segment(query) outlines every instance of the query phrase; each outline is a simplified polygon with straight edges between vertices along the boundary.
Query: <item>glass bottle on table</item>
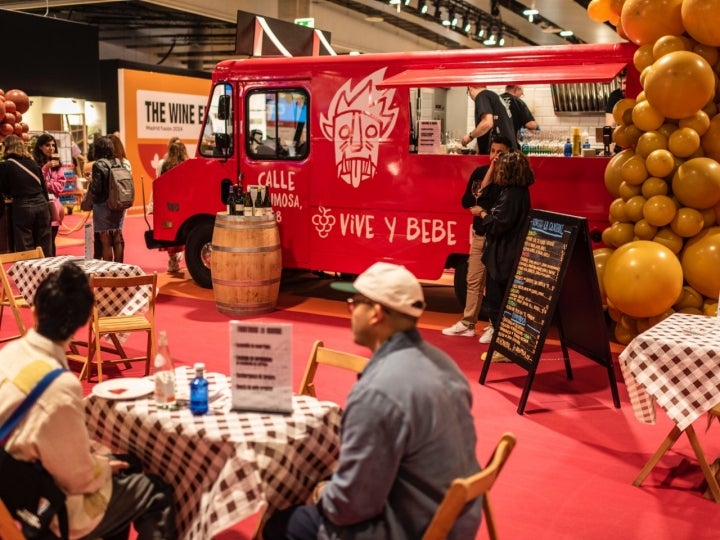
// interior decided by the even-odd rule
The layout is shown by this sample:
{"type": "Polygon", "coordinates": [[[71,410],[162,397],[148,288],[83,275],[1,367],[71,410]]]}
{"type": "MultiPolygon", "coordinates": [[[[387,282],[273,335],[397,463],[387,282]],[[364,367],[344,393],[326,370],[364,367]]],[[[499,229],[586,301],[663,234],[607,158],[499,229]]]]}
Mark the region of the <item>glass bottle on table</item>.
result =
{"type": "Polygon", "coordinates": [[[157,407],[163,409],[177,408],[175,388],[175,374],[173,362],[168,343],[167,335],[165,331],[159,331],[158,348],[154,361],[154,380],[155,384],[154,397],[157,407]]]}
{"type": "Polygon", "coordinates": [[[235,187],[235,200],[236,198],[235,207],[235,215],[244,216],[244,196],[242,186],[239,182],[235,187]]]}
{"type": "Polygon", "coordinates": [[[207,379],[205,377],[205,363],[194,363],[195,376],[190,383],[190,397],[189,404],[190,410],[193,415],[203,415],[207,413],[209,408],[209,394],[208,390],[209,386],[207,379]]]}
{"type": "Polygon", "coordinates": [[[253,215],[253,203],[250,191],[250,188],[245,192],[244,199],[244,203],[243,216],[249,217],[253,215]]]}
{"type": "Polygon", "coordinates": [[[262,186],[258,186],[256,195],[254,203],[254,208],[253,215],[258,216],[262,216],[262,186]]]}
{"type": "Polygon", "coordinates": [[[236,215],[236,197],[235,193],[234,186],[230,185],[227,198],[227,215],[236,215]]]}
{"type": "Polygon", "coordinates": [[[262,215],[268,216],[272,216],[273,212],[272,207],[271,200],[269,192],[269,186],[264,186],[264,193],[262,203],[262,215]]]}

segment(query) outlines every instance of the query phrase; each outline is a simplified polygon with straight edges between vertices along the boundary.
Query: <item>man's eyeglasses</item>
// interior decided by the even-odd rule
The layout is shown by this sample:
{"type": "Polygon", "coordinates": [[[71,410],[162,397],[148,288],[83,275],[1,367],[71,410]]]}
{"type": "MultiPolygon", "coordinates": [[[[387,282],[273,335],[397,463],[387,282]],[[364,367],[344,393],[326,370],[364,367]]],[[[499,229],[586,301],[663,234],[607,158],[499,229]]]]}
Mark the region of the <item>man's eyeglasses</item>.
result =
{"type": "Polygon", "coordinates": [[[363,296],[355,296],[347,298],[347,304],[348,310],[351,314],[359,303],[360,304],[373,305],[377,303],[363,296]]]}

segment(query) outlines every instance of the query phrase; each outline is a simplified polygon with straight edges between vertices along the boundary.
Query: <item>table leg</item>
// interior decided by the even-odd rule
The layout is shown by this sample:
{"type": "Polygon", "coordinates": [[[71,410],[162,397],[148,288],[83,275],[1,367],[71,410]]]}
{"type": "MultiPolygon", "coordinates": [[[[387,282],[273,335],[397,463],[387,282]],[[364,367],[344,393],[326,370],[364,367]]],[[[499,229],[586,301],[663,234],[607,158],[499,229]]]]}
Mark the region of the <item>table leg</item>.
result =
{"type": "Polygon", "coordinates": [[[669,450],[677,440],[682,432],[675,425],[663,442],[638,475],[633,482],[633,485],[640,486],[645,479],[667,450],[669,450]]]}
{"type": "Polygon", "coordinates": [[[697,458],[704,475],[707,481],[709,489],[716,503],[720,504],[720,489],[716,478],[707,461],[701,446],[692,425],[691,424],[685,431],[695,452],[697,458]]]}

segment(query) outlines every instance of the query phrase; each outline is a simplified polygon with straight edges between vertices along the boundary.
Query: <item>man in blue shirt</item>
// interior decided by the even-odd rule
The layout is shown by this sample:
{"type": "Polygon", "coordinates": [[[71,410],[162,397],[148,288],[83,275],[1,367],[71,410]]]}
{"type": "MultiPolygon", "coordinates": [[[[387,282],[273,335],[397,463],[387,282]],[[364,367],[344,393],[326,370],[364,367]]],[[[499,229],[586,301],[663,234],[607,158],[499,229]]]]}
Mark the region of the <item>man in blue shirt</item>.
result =
{"type": "MultiPolygon", "coordinates": [[[[475,454],[476,436],[471,410],[471,393],[467,379],[448,355],[423,340],[417,328],[417,322],[425,307],[421,284],[405,267],[378,261],[361,274],[353,283],[335,283],[334,287],[354,294],[348,299],[354,342],[370,349],[373,355],[348,397],[343,415],[339,464],[331,479],[315,488],[312,505],[298,506],[273,514],[263,530],[264,539],[331,539],[414,540],[421,538],[452,480],[472,474],[480,470],[475,454]]],[[[474,537],[479,526],[482,499],[468,506],[458,519],[449,538],[465,539],[474,537]]]]}

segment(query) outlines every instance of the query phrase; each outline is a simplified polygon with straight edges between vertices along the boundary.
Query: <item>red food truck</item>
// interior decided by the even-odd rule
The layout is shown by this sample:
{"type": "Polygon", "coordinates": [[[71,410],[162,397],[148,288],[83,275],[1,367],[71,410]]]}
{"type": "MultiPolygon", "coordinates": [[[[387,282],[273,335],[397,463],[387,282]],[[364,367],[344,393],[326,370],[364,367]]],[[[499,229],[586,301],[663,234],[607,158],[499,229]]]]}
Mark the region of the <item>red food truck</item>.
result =
{"type": "MultiPolygon", "coordinates": [[[[240,182],[245,190],[251,185],[268,186],[281,238],[283,267],[356,274],[380,259],[404,265],[421,279],[438,279],[445,268],[458,268],[456,283],[464,287],[463,269],[469,248],[470,215],[459,203],[471,170],[487,162],[487,156],[415,152],[412,147],[417,115],[411,102],[412,89],[474,85],[609,82],[632,61],[635,46],[628,43],[610,44],[286,58],[252,58],[223,61],[216,66],[196,156],[155,179],[153,229],[145,233],[148,249],[184,245],[188,270],[199,286],[211,287],[211,241],[216,213],[224,210],[229,186],[240,182]]],[[[573,158],[534,156],[530,159],[537,179],[531,190],[533,207],[587,217],[595,242],[606,225],[611,197],[604,185],[604,171],[609,158],[573,158]]]]}

